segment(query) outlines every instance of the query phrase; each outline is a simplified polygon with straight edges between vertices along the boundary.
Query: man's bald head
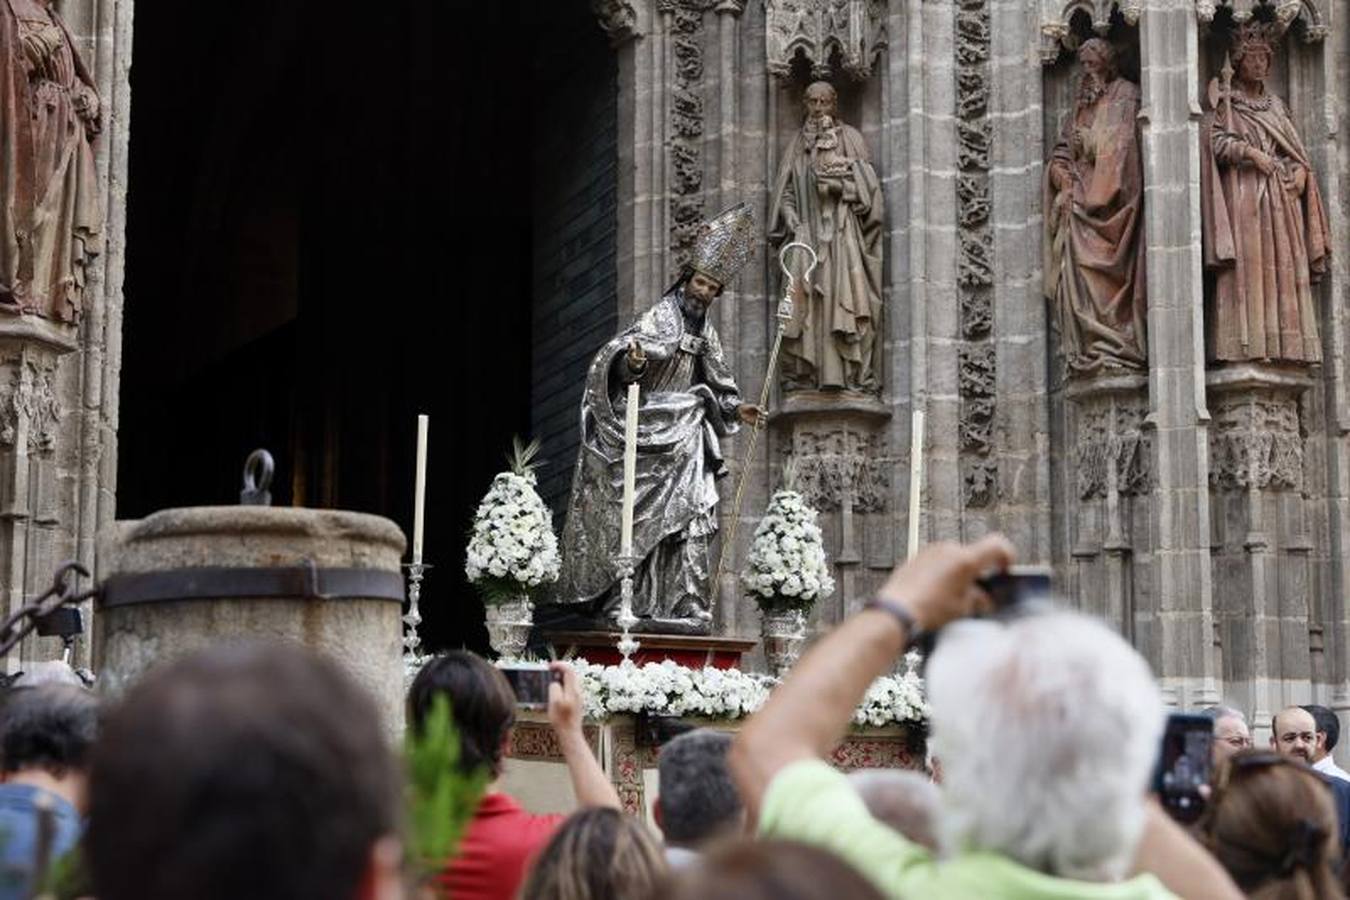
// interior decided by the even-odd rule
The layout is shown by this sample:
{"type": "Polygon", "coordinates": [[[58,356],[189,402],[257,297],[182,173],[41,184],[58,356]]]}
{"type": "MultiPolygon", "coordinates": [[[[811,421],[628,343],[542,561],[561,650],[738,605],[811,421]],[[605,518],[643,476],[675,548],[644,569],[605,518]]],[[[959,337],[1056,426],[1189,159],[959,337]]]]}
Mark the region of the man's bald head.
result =
{"type": "Polygon", "coordinates": [[[1278,753],[1312,764],[1316,746],[1316,722],[1312,715],[1299,706],[1290,706],[1282,710],[1274,716],[1272,723],[1271,747],[1278,753]]]}

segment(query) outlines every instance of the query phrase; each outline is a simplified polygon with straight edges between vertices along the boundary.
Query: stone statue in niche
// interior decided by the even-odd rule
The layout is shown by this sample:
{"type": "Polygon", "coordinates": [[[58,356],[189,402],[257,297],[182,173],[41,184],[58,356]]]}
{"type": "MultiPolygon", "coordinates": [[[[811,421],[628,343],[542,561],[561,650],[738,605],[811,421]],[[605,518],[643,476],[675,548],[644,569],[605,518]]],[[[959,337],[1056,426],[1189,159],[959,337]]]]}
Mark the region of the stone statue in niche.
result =
{"type": "Polygon", "coordinates": [[[1044,291],[1051,302],[1069,371],[1087,376],[1109,370],[1143,369],[1146,365],[1146,300],[1142,164],[1136,121],[1140,103],[1139,87],[1119,75],[1115,47],[1099,37],[1084,41],[1078,52],[1081,74],[1073,112],[1066,120],[1047,167],[1045,184],[1044,291]]]}
{"type": "Polygon", "coordinates": [[[1245,22],[1236,30],[1224,75],[1210,80],[1207,93],[1209,111],[1202,125],[1202,208],[1204,264],[1215,274],[1213,305],[1209,318],[1210,358],[1217,361],[1319,362],[1322,354],[1312,285],[1328,271],[1331,250],[1328,218],[1309,159],[1284,102],[1265,88],[1279,32],[1264,22],[1245,22]]]}
{"type": "Polygon", "coordinates": [[[769,238],[775,245],[796,239],[812,246],[820,257],[809,286],[796,297],[793,320],[788,324],[782,349],[785,389],[842,389],[879,393],[881,342],[876,338],[882,309],[883,201],[879,180],[859,131],[838,120],[836,91],[828,82],[812,83],[805,92],[806,122],[788,146],[775,180],[769,238]]]}
{"type": "Polygon", "coordinates": [[[100,101],[90,73],[76,51],[72,35],[50,0],[0,0],[0,308],[67,322],[78,321],[88,265],[99,250],[102,219],[92,142],[100,129],[100,101]]]}

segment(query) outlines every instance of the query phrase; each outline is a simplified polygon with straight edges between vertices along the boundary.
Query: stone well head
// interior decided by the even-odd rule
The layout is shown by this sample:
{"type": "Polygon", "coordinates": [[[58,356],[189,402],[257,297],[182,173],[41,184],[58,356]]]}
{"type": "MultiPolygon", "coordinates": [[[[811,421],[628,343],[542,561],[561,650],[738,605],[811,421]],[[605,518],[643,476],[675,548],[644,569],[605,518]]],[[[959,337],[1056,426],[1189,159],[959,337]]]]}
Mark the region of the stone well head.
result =
{"type": "Polygon", "coordinates": [[[269,640],[302,645],[337,659],[379,701],[391,734],[402,730],[403,674],[400,615],[404,589],[400,566],[406,539],[395,523],[381,517],[355,512],[253,506],[166,509],[139,520],[118,522],[103,541],[104,578],[95,617],[95,665],[101,690],[115,697],[152,666],[196,650],[234,640],[269,640]]]}

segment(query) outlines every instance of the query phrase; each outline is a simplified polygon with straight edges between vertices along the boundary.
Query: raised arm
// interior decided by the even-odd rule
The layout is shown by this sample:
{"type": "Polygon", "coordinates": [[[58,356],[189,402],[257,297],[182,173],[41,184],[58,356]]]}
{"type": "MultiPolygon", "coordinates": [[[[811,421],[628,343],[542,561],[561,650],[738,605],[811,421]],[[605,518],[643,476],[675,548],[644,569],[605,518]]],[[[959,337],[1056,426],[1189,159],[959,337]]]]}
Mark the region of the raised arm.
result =
{"type": "Polygon", "coordinates": [[[619,809],[620,803],[616,789],[599,764],[585,739],[582,727],[583,707],[578,678],[570,666],[562,662],[552,662],[549,669],[561,675],[562,682],[549,685],[548,717],[557,737],[562,754],[568,770],[579,807],[608,807],[619,809]]]}
{"type": "Polygon", "coordinates": [[[987,605],[988,597],[974,584],[980,575],[1005,569],[1013,559],[1013,547],[1003,536],[992,535],[972,545],[938,544],[929,545],[911,561],[893,572],[877,597],[888,609],[868,609],[847,620],[807,653],[759,712],[750,718],[736,739],[730,753],[731,766],[747,808],[757,810],[767,786],[779,771],[797,761],[826,755],[845,733],[854,711],[870,684],[891,667],[911,636],[903,620],[930,631],[987,605]]]}

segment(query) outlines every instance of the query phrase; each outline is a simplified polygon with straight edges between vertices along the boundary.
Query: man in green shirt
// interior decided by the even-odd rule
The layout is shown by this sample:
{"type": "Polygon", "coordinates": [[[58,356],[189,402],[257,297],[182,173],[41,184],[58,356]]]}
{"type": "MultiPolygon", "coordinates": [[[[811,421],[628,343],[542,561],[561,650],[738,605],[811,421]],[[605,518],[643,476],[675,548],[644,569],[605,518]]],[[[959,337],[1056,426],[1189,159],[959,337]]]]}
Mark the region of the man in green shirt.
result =
{"type": "Polygon", "coordinates": [[[933,748],[944,765],[944,807],[938,830],[945,852],[940,858],[873,819],[844,777],[820,760],[844,736],[853,710],[872,681],[889,669],[915,636],[989,609],[990,599],[975,583],[980,576],[1002,571],[1012,563],[1013,549],[1004,538],[995,535],[968,546],[933,544],[892,575],[874,602],[818,643],[737,736],[730,756],[745,804],[758,812],[760,833],[823,845],[854,865],[891,897],[955,900],[1162,900],[1176,896],[1191,900],[1241,897],[1218,863],[1144,796],[1163,721],[1162,700],[1146,664],[1122,639],[1099,623],[1071,612],[1028,615],[1005,622],[961,622],[948,629],[927,665],[933,748]]]}

